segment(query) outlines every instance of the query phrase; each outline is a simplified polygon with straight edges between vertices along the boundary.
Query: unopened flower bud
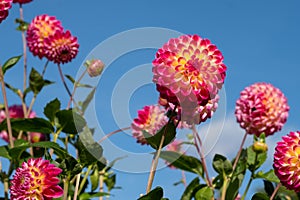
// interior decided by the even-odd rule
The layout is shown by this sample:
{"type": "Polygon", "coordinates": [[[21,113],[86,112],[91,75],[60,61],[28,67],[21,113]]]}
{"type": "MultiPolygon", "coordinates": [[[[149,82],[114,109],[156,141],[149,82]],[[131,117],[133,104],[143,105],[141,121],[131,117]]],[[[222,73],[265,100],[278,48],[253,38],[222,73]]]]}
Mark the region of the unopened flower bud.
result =
{"type": "Polygon", "coordinates": [[[263,153],[267,151],[268,149],[268,147],[266,143],[260,141],[256,141],[253,145],[252,147],[254,152],[259,153],[263,153]]]}
{"type": "Polygon", "coordinates": [[[104,64],[101,60],[97,59],[91,59],[93,60],[89,60],[85,62],[86,68],[87,66],[87,71],[90,77],[95,77],[99,76],[102,72],[104,68],[105,65],[104,64]]]}

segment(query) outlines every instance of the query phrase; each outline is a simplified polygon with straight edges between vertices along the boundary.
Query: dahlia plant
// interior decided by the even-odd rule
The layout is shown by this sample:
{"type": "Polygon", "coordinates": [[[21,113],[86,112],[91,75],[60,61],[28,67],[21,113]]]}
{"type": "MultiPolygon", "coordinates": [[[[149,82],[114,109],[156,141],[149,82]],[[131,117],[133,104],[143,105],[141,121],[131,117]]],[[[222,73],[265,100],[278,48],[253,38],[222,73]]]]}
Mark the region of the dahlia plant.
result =
{"type": "MultiPolygon", "coordinates": [[[[183,184],[183,195],[177,199],[188,200],[210,200],[214,199],[235,200],[249,198],[249,193],[253,180],[262,178],[265,190],[251,195],[253,199],[291,199],[300,196],[300,131],[294,131],[285,136],[278,142],[275,150],[273,168],[265,172],[261,168],[265,161],[268,149],[267,139],[281,130],[287,120],[290,107],[282,91],[269,83],[255,83],[245,88],[236,102],[235,114],[240,127],[245,130],[244,138],[241,135],[241,144],[234,158],[230,159],[217,153],[210,163],[203,151],[204,145],[203,135],[198,132],[198,127],[211,118],[218,109],[218,104],[221,97],[219,93],[224,84],[227,70],[222,52],[209,40],[197,35],[182,35],[177,38],[170,38],[153,56],[152,68],[153,82],[158,93],[158,101],[145,106],[138,110],[129,127],[120,129],[107,134],[97,142],[94,138],[94,130],[86,120],[86,111],[96,91],[96,87],[87,84],[82,80],[91,79],[103,74],[105,63],[98,58],[84,61],[85,69],[76,81],[72,76],[64,74],[62,65],[72,65],[79,52],[78,38],[63,26],[63,20],[47,14],[41,14],[26,22],[23,16],[23,4],[35,2],[31,0],[0,0],[0,23],[8,16],[12,3],[19,4],[20,16],[16,21],[19,25],[18,29],[22,35],[23,51],[22,56],[15,56],[0,65],[0,81],[3,101],[0,107],[0,136],[4,145],[0,146],[0,173],[1,189],[0,199],[25,200],[78,199],[82,200],[96,198],[101,200],[114,194],[117,174],[112,170],[114,164],[119,158],[110,162],[103,155],[102,142],[115,134],[129,130],[132,134],[132,140],[137,142],[140,148],[150,148],[154,151],[145,190],[141,196],[137,190],[136,200],[164,200],[164,190],[161,186],[153,187],[156,171],[160,159],[173,170],[181,170],[180,181],[174,185],[183,184]],[[48,65],[57,65],[59,78],[66,92],[69,102],[61,102],[58,95],[47,102],[43,109],[43,115],[38,115],[33,111],[36,101],[40,100],[40,92],[46,90],[48,85],[59,84],[46,79],[48,65]],[[24,83],[20,89],[9,78],[9,72],[12,67],[23,68],[23,77],[17,77],[24,83]],[[45,61],[44,69],[31,67],[28,57],[29,52],[37,59],[45,61]],[[78,102],[74,97],[79,86],[89,94],[78,102]],[[253,144],[248,147],[243,147],[247,137],[253,137],[253,144]],[[193,134],[188,134],[186,140],[178,130],[185,129],[193,134]],[[7,92],[9,90],[17,96],[18,103],[14,102],[7,92]],[[186,173],[196,176],[189,182],[186,178],[186,173]],[[211,174],[207,165],[211,163],[215,173],[211,174]],[[2,165],[4,159],[8,161],[8,166],[2,165]],[[187,147],[193,148],[191,152],[187,151],[187,147]],[[71,82],[66,82],[65,77],[71,82]]],[[[115,196],[119,199],[125,198],[115,196]]],[[[6,23],[11,23],[8,19],[6,23]]]]}

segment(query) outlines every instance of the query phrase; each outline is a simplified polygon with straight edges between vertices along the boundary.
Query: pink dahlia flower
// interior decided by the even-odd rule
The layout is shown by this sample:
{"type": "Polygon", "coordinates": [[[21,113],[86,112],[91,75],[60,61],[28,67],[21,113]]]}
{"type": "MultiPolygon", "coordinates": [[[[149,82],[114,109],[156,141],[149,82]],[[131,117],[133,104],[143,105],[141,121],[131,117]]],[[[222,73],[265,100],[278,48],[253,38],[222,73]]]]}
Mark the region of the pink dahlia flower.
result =
{"type": "Polygon", "coordinates": [[[300,154],[300,132],[298,131],[296,132],[291,132],[287,135],[282,137],[282,141],[278,142],[276,147],[275,150],[273,168],[274,166],[274,171],[277,176],[285,187],[296,192],[300,192],[300,162],[299,158],[300,154]]]}
{"type": "MultiPolygon", "coordinates": [[[[22,105],[13,105],[8,108],[10,118],[24,118],[24,114],[23,110],[22,105]]],[[[37,142],[44,141],[48,139],[45,134],[33,132],[30,132],[31,140],[32,143],[37,142]]],[[[0,134],[0,138],[6,141],[7,142],[9,142],[8,134],[7,131],[1,131],[0,134]]],[[[4,110],[0,110],[0,123],[7,118],[4,110]]],[[[36,117],[36,113],[32,111],[31,111],[28,117],[29,118],[34,118],[36,117]]],[[[23,139],[27,139],[25,136],[23,139]]],[[[14,138],[13,138],[14,140],[16,139],[14,138]]]]}
{"type": "Polygon", "coordinates": [[[183,35],[178,38],[170,39],[162,48],[157,51],[155,60],[153,62],[153,80],[157,85],[157,89],[160,93],[160,97],[175,105],[181,109],[181,120],[186,121],[189,123],[200,123],[202,119],[197,116],[195,120],[195,112],[199,112],[200,107],[204,107],[211,100],[215,99],[224,82],[226,74],[226,67],[223,63],[223,57],[221,52],[207,39],[203,39],[197,35],[183,35]]]}
{"type": "Polygon", "coordinates": [[[248,134],[254,134],[258,136],[262,133],[265,133],[266,136],[271,135],[280,130],[281,130],[284,124],[287,120],[289,108],[286,97],[284,95],[279,89],[270,84],[264,83],[257,83],[245,88],[241,93],[239,98],[236,103],[235,113],[237,120],[240,124],[240,126],[246,130],[248,134]]]}
{"type": "Polygon", "coordinates": [[[13,0],[13,3],[25,4],[30,2],[33,0],[13,0]]]}
{"type": "Polygon", "coordinates": [[[149,105],[151,106],[146,106],[141,110],[138,111],[138,117],[134,119],[131,125],[133,135],[137,140],[137,142],[143,144],[141,145],[148,144],[144,136],[143,135],[143,130],[147,132],[151,135],[155,135],[163,126],[167,124],[168,120],[167,116],[165,114],[166,110],[158,105],[149,105]]]}
{"type": "Polygon", "coordinates": [[[37,57],[42,58],[46,56],[45,44],[45,40],[49,37],[54,35],[55,33],[59,32],[63,32],[63,28],[60,21],[58,20],[53,16],[50,16],[45,14],[36,17],[33,19],[28,28],[26,38],[29,49],[33,54],[35,56],[39,56],[37,57]]]}
{"type": "Polygon", "coordinates": [[[5,20],[8,15],[9,11],[7,11],[11,8],[12,0],[0,0],[0,23],[4,20],[5,20]]]}
{"type": "Polygon", "coordinates": [[[60,198],[63,194],[63,189],[57,184],[61,181],[57,177],[62,171],[61,169],[52,164],[47,160],[40,158],[34,159],[32,158],[27,161],[23,163],[21,168],[18,168],[11,182],[10,192],[11,196],[11,200],[24,200],[26,199],[31,200],[35,199],[36,200],[40,200],[44,199],[47,200],[51,200],[54,198],[60,198]]]}
{"type": "Polygon", "coordinates": [[[78,52],[79,45],[77,41],[77,38],[71,35],[70,31],[65,31],[67,32],[57,32],[53,35],[49,37],[45,40],[46,52],[46,56],[49,60],[59,64],[61,63],[65,63],[69,62],[74,58],[75,58],[78,52]]]}

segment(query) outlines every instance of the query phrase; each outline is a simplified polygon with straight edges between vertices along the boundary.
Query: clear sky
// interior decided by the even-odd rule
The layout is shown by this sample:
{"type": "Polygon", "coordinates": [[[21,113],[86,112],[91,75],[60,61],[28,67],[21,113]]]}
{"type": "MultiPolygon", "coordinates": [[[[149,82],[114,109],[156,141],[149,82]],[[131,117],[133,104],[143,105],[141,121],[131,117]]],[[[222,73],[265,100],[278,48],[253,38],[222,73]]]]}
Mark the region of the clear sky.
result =
{"type": "MultiPolygon", "coordinates": [[[[213,152],[225,152],[231,159],[244,133],[235,122],[233,114],[236,100],[239,96],[240,91],[250,84],[257,82],[268,82],[281,89],[288,99],[291,109],[284,130],[269,138],[270,150],[268,162],[265,167],[267,169],[271,167],[273,147],[278,140],[289,131],[299,130],[299,118],[300,108],[298,91],[300,86],[298,79],[300,70],[299,62],[300,28],[300,1],[296,0],[283,1],[277,0],[253,1],[235,0],[205,1],[201,0],[187,1],[163,1],[159,0],[145,1],[138,0],[126,1],[105,1],[91,0],[87,1],[35,0],[24,7],[25,20],[30,21],[37,15],[44,14],[55,16],[60,20],[65,28],[70,30],[73,35],[77,36],[80,46],[78,56],[70,63],[63,66],[64,73],[77,76],[86,57],[98,57],[106,62],[107,66],[102,78],[92,82],[98,85],[94,106],[96,117],[91,123],[97,123],[105,133],[130,125],[130,120],[136,116],[136,111],[148,104],[156,104],[157,94],[155,90],[155,86],[148,81],[151,76],[151,63],[154,58],[156,49],[168,40],[168,36],[175,36],[180,33],[187,34],[197,34],[212,41],[220,49],[224,56],[224,62],[228,68],[221,103],[221,110],[216,120],[203,124],[201,129],[204,133],[205,126],[220,127],[225,119],[225,124],[221,132],[217,131],[218,140],[213,152]],[[151,31],[140,34],[136,38],[129,32],[123,33],[125,39],[116,34],[136,28],[151,31]],[[153,30],[144,27],[153,27],[171,29],[167,33],[163,30],[155,40],[153,30]],[[127,99],[121,98],[116,91],[120,91],[127,99]],[[138,42],[138,46],[129,46],[138,42]],[[137,89],[132,92],[131,87],[137,89]],[[126,96],[128,89],[130,96],[126,96]],[[121,41],[114,40],[113,36],[121,41]],[[107,40],[109,43],[100,43],[107,40]],[[127,83],[130,87],[122,84],[127,83]],[[222,115],[226,111],[226,116],[222,115]]],[[[109,144],[132,154],[141,155],[141,161],[134,156],[123,159],[117,167],[117,185],[122,186],[122,190],[114,190],[111,199],[121,200],[128,199],[136,199],[140,193],[144,193],[147,182],[147,174],[130,172],[133,165],[140,169],[146,163],[150,162],[150,156],[142,156],[152,152],[150,148],[138,145],[127,133],[112,136],[109,144]],[[125,164],[130,167],[124,169],[125,164]]],[[[14,5],[8,17],[0,26],[0,64],[10,57],[22,53],[20,32],[15,31],[14,19],[19,16],[18,6],[14,5]]],[[[46,76],[49,80],[53,80],[58,83],[48,87],[40,95],[34,109],[39,116],[43,116],[43,107],[45,103],[57,97],[63,102],[63,106],[67,105],[68,100],[67,95],[59,79],[56,65],[50,64],[46,76]]],[[[181,172],[176,170],[164,169],[158,172],[154,184],[163,186],[167,197],[171,199],[179,199],[183,191],[183,186],[173,186],[172,184],[180,179],[181,172]]],[[[21,88],[22,64],[7,73],[6,80],[21,88]]],[[[40,61],[30,55],[28,61],[30,67],[34,67],[41,71],[45,60],[40,61]]],[[[106,149],[104,144],[104,153],[110,161],[115,158],[110,148],[106,149]]],[[[10,104],[20,103],[13,94],[9,93],[10,104]]],[[[213,134],[213,129],[205,136],[209,139],[213,134]]],[[[187,174],[188,181],[192,179],[195,175],[187,174]]],[[[256,181],[253,188],[263,182],[256,181]]],[[[207,158],[211,159],[210,153],[207,158]]],[[[126,154],[122,152],[120,156],[126,154]]]]}

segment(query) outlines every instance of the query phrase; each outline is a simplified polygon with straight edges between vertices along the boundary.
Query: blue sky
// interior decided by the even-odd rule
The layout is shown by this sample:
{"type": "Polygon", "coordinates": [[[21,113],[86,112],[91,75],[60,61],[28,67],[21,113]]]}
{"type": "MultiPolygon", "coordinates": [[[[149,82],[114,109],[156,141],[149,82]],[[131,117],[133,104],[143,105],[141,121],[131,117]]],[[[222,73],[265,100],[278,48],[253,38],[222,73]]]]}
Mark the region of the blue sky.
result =
{"type": "MultiPolygon", "coordinates": [[[[24,13],[26,21],[31,21],[36,15],[47,14],[55,16],[62,21],[63,26],[77,36],[80,44],[79,54],[73,62],[63,66],[64,73],[76,76],[86,58],[95,56],[105,60],[105,55],[96,47],[102,42],[115,35],[131,29],[147,27],[157,27],[166,28],[186,34],[198,34],[205,38],[209,38],[222,52],[224,56],[224,62],[228,68],[224,87],[225,91],[223,106],[226,111],[226,125],[221,134],[224,140],[230,138],[234,139],[232,143],[237,145],[242,138],[242,132],[236,123],[233,115],[235,103],[241,90],[254,82],[268,82],[281,89],[288,99],[291,108],[288,120],[283,131],[268,139],[272,145],[291,130],[299,130],[299,118],[300,108],[298,91],[300,86],[298,79],[300,70],[299,61],[300,29],[299,25],[300,17],[300,1],[292,0],[284,2],[279,0],[251,1],[226,0],[220,1],[205,1],[201,0],[187,1],[161,1],[157,0],[147,1],[99,1],[95,0],[85,1],[34,0],[31,4],[24,5],[24,13]]],[[[110,132],[119,128],[115,118],[122,120],[121,113],[116,116],[111,108],[111,100],[114,95],[113,91],[121,78],[136,67],[146,64],[142,68],[151,72],[151,64],[155,54],[156,48],[143,48],[121,55],[108,64],[102,78],[96,81],[99,85],[96,94],[95,105],[97,120],[105,133],[110,132]]],[[[0,64],[10,57],[22,54],[20,33],[15,30],[16,25],[13,20],[18,17],[18,6],[14,5],[8,17],[0,26],[0,64]]],[[[145,190],[147,181],[147,173],[129,173],[119,170],[117,178],[117,185],[122,186],[122,190],[113,190],[114,196],[110,199],[134,199],[145,190]]],[[[124,122],[129,121],[128,115],[132,118],[136,116],[136,110],[141,108],[145,105],[156,103],[157,95],[154,84],[147,83],[135,91],[129,99],[120,99],[116,105],[127,105],[124,122]]],[[[58,96],[65,107],[68,101],[67,95],[59,79],[57,67],[51,63],[47,71],[46,78],[57,81],[56,85],[50,86],[44,90],[39,97],[34,109],[39,116],[43,116],[43,105],[58,96]]],[[[174,187],[172,184],[180,179],[180,171],[165,169],[158,171],[154,184],[164,186],[166,195],[171,199],[178,199],[184,190],[182,186],[174,187]]],[[[121,134],[111,138],[111,142],[114,146],[132,153],[143,153],[152,151],[147,147],[141,147],[127,134],[121,134]]],[[[7,73],[6,80],[21,88],[22,65],[20,64],[7,73]]],[[[233,158],[232,149],[228,148],[228,143],[219,140],[216,147],[216,151],[229,153],[229,157],[233,158]]],[[[30,55],[28,60],[29,68],[33,66],[41,71],[45,60],[40,61],[30,55]]],[[[116,43],[107,50],[107,55],[123,47],[116,43]]],[[[20,103],[13,94],[9,93],[10,104],[20,103]]],[[[121,165],[139,165],[138,159],[133,163],[125,159],[121,165]]],[[[217,119],[211,122],[211,126],[220,124],[217,119]]],[[[148,78],[149,74],[140,75],[141,80],[148,78]]],[[[271,168],[271,158],[270,158],[265,168],[271,168]]],[[[191,181],[192,175],[188,174],[187,178],[191,181]]],[[[109,151],[104,153],[108,156],[112,156],[109,151]]],[[[145,41],[151,36],[145,34],[145,41]]],[[[136,43],[134,39],[126,43],[136,43]]],[[[127,83],[134,84],[128,79],[127,83]]],[[[208,126],[209,122],[202,126],[208,126]]]]}

